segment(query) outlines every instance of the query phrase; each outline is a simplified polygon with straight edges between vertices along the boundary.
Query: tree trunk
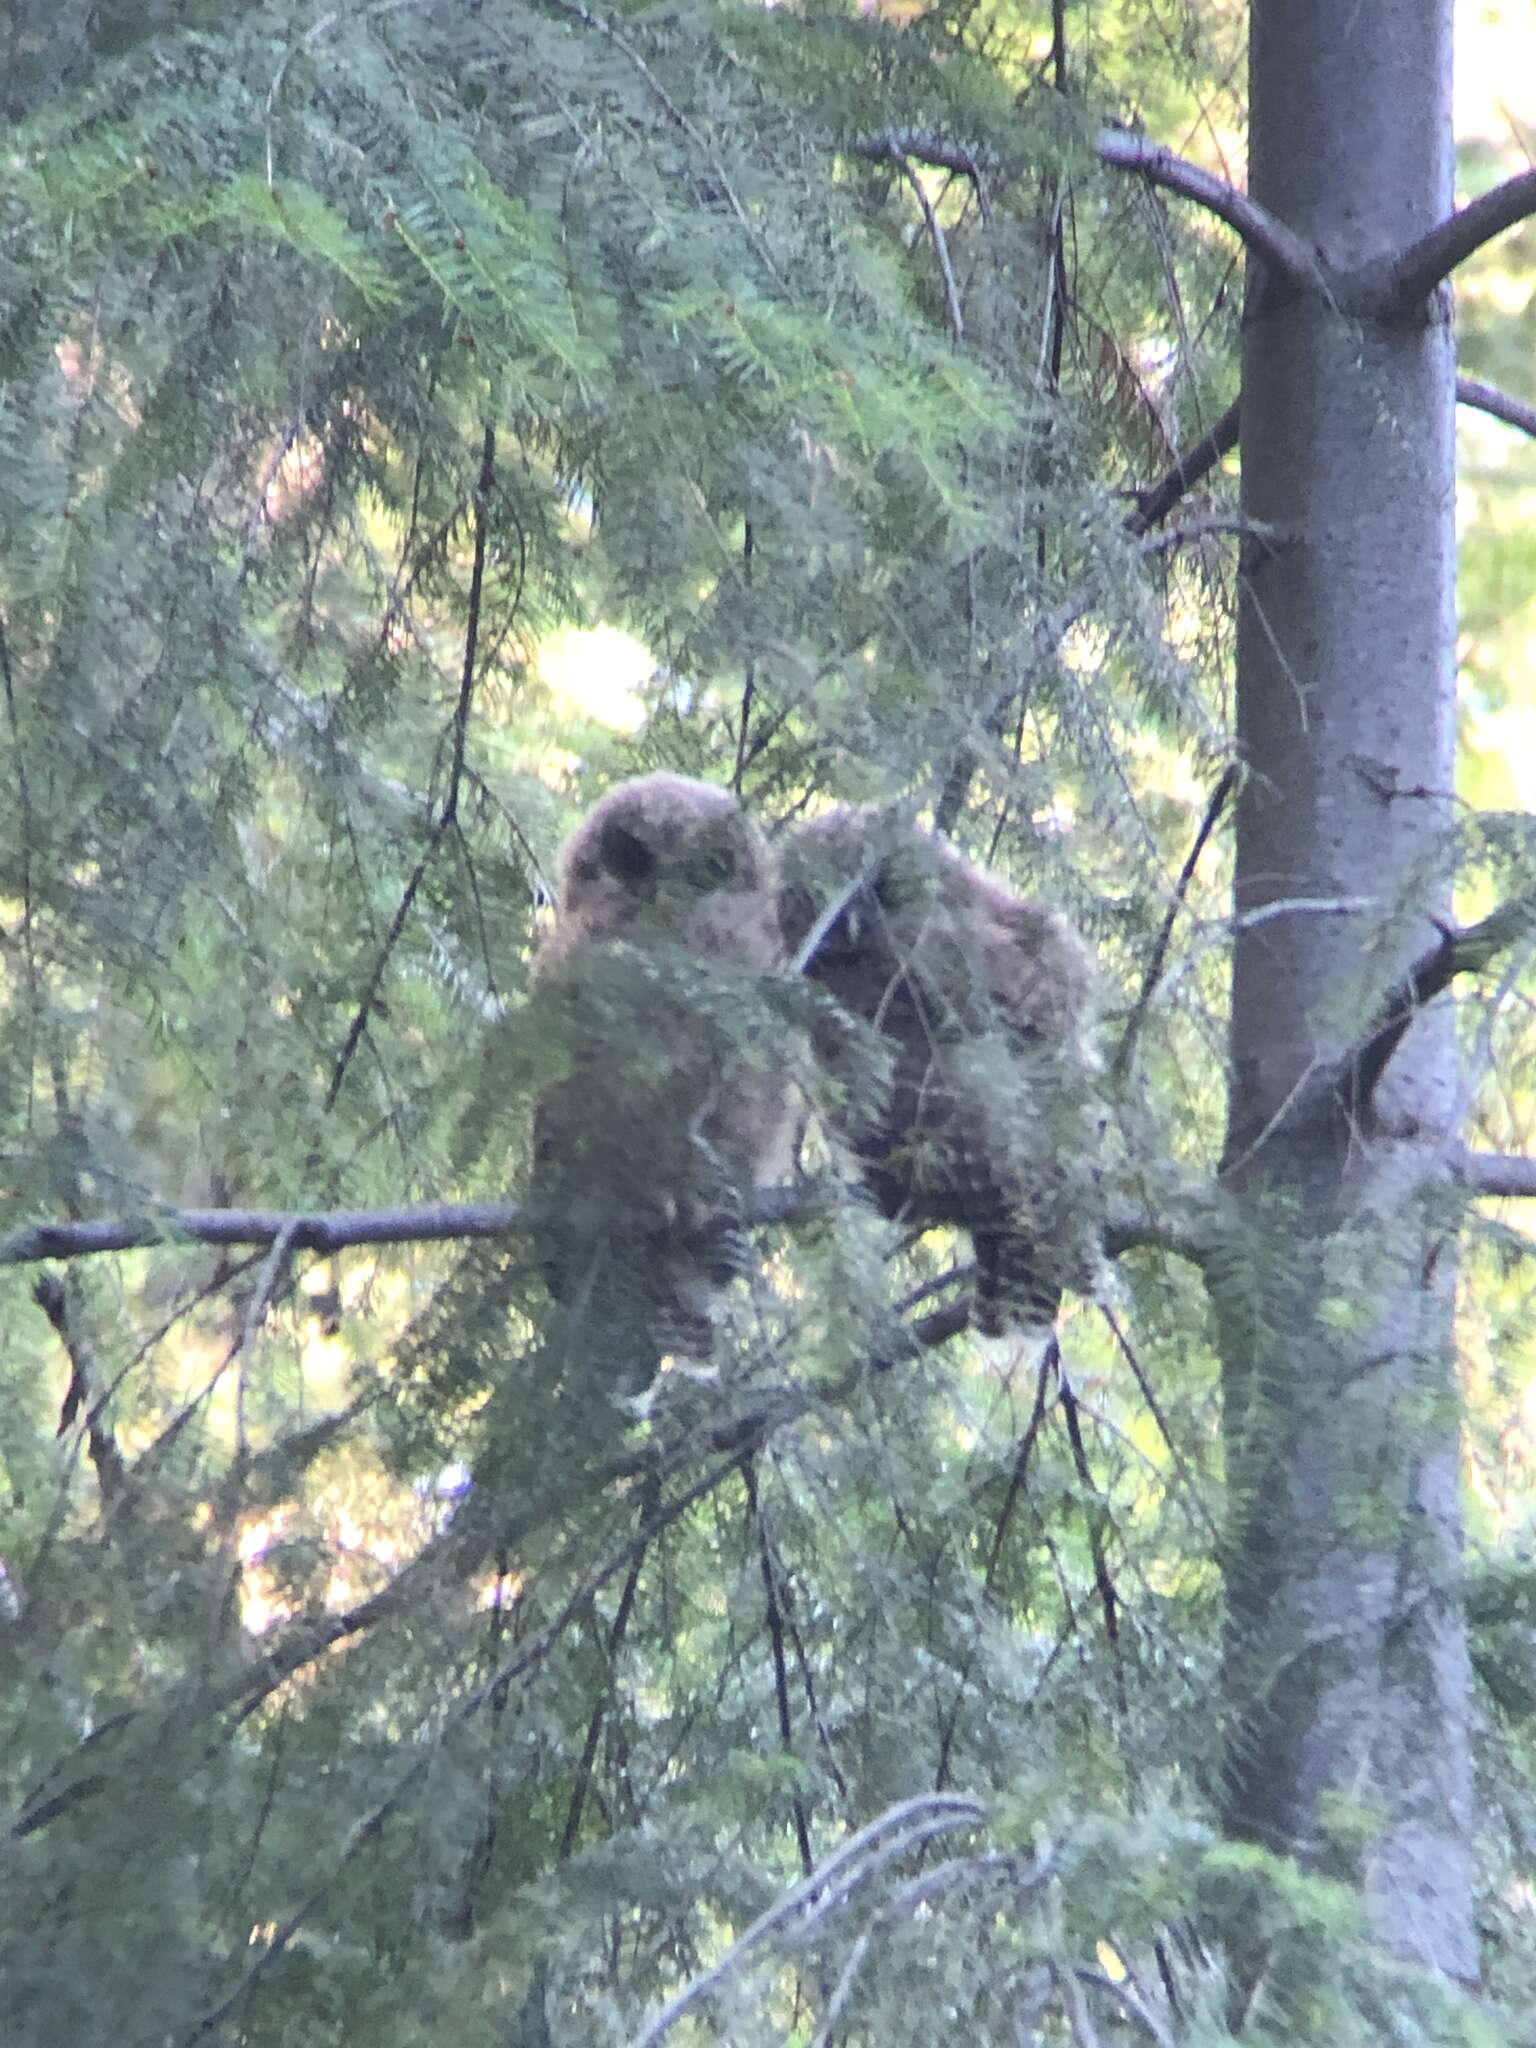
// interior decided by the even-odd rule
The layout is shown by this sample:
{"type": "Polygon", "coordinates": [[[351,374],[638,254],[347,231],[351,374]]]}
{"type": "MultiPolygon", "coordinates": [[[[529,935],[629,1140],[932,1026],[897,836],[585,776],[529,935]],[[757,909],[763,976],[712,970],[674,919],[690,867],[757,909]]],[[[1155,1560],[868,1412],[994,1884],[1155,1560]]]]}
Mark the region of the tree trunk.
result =
{"type": "MultiPolygon", "coordinates": [[[[1228,1570],[1229,1829],[1364,1883],[1380,1938],[1398,1952],[1466,1980],[1476,1975],[1469,1853],[1468,1665],[1459,1597],[1458,1431],[1451,1344],[1453,1243],[1440,1166],[1456,1108],[1454,1029],[1443,1007],[1417,1019],[1364,1110],[1341,1083],[1376,998],[1437,936],[1435,917],[1448,914],[1454,761],[1454,345],[1446,297],[1399,324],[1341,313],[1333,295],[1279,287],[1252,267],[1246,316],[1242,408],[1243,509],[1276,534],[1249,544],[1238,639],[1238,729],[1249,774],[1237,816],[1236,909],[1245,914],[1288,899],[1369,905],[1346,913],[1296,908],[1241,927],[1235,950],[1228,1157],[1239,1242],[1213,1281],[1222,1328],[1232,1510],[1228,1570]]],[[[1324,0],[1254,0],[1251,28],[1251,196],[1317,247],[1328,272],[1389,255],[1445,217],[1452,193],[1450,0],[1383,0],[1368,10],[1324,0]]]]}

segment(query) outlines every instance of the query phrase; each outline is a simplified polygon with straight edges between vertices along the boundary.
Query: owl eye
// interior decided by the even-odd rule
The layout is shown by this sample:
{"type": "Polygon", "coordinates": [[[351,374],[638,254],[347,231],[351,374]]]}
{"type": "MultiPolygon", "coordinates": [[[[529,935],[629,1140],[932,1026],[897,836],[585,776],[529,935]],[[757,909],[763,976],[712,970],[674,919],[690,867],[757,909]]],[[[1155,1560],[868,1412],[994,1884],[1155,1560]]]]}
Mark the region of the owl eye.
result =
{"type": "Polygon", "coordinates": [[[601,839],[602,865],[610,875],[631,890],[639,891],[654,879],[657,862],[655,852],[632,832],[618,822],[610,822],[604,828],[601,839]]]}
{"type": "Polygon", "coordinates": [[[727,887],[737,874],[736,852],[728,845],[707,841],[692,848],[683,867],[687,882],[702,894],[727,887]]]}

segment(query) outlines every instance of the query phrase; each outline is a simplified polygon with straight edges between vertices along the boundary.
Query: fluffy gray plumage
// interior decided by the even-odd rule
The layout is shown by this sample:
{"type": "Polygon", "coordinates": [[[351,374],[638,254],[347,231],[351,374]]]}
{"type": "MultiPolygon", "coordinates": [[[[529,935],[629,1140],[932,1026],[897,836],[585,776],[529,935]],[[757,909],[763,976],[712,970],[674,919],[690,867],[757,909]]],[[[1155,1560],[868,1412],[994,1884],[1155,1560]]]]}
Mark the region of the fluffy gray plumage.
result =
{"type": "Polygon", "coordinates": [[[1098,1271],[1091,1056],[1086,1038],[1092,976],[1088,953],[1072,927],[1053,910],[1016,894],[927,832],[868,810],[843,807],[799,826],[785,842],[782,916],[790,952],[810,952],[804,969],[836,1003],[816,1032],[816,1049],[831,1081],[826,1118],[853,1158],[882,1214],[917,1226],[952,1225],[970,1233],[976,1257],[974,1321],[987,1334],[1055,1319],[1064,1286],[1093,1287],[1098,1271]],[[873,1086],[857,1073],[839,1011],[874,1029],[889,1060],[888,1084],[873,1086]]]}
{"type": "Polygon", "coordinates": [[[541,1096],[535,1113],[535,1172],[531,1200],[546,1279],[592,1345],[709,1357],[721,1292],[747,1255],[740,1217],[744,1192],[776,1171],[784,1153],[789,1101],[780,1030],[764,1002],[764,977],[782,962],[776,862],[763,836],[730,794],[707,784],[660,772],[623,784],[604,797],[571,835],[561,856],[557,926],[535,958],[534,1019],[557,1034],[569,1067],[541,1096]]]}

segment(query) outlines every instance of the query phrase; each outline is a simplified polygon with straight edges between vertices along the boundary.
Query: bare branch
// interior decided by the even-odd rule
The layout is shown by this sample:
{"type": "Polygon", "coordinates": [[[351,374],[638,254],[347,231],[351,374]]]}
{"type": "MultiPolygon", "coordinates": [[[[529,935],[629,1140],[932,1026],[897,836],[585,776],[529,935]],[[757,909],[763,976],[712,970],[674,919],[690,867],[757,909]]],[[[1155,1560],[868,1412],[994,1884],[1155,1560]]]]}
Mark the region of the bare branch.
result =
{"type": "Polygon", "coordinates": [[[1513,225],[1536,214],[1536,168],[1516,176],[1470,202],[1380,269],[1373,296],[1376,310],[1384,317],[1404,317],[1424,302],[1434,288],[1480,247],[1513,225]]]}
{"type": "MultiPolygon", "coordinates": [[[[1139,172],[1152,183],[1201,204],[1238,233],[1246,245],[1282,277],[1299,287],[1315,290],[1324,286],[1324,273],[1315,252],[1299,236],[1250,198],[1163,146],[1128,132],[1105,130],[1095,139],[1095,155],[1107,165],[1139,172]]],[[[963,173],[979,181],[983,174],[1004,168],[992,153],[977,151],[933,130],[891,129],[854,138],[843,146],[872,161],[890,161],[906,157],[963,173]]]]}
{"type": "Polygon", "coordinates": [[[1536,893],[1535,889],[1512,898],[1474,926],[1459,930],[1443,925],[1440,942],[1420,957],[1382,1003],[1377,1021],[1360,1047],[1344,1063],[1341,1092],[1353,1117],[1360,1118],[1367,1112],[1376,1088],[1400,1042],[1417,1015],[1461,974],[1485,971],[1505,950],[1536,929],[1536,893]]]}
{"type": "MultiPolygon", "coordinates": [[[[1237,447],[1240,436],[1241,399],[1234,400],[1207,433],[1177,458],[1161,479],[1135,492],[1135,509],[1126,522],[1127,532],[1139,537],[1163,520],[1183,496],[1204,478],[1217,462],[1237,447]]],[[[1481,410],[1536,438],[1536,408],[1480,380],[1459,375],[1455,386],[1458,403],[1481,410]]]]}
{"type": "Polygon", "coordinates": [[[1465,1150],[1456,1163],[1456,1178],[1469,1192],[1479,1196],[1521,1199],[1536,1197],[1536,1158],[1465,1150]]]}
{"type": "Polygon", "coordinates": [[[963,346],[965,337],[963,309],[946,239],[935,208],[911,163],[895,144],[887,142],[889,159],[896,164],[918,200],[940,271],[944,288],[946,308],[953,345],[958,349],[963,346]]]}
{"type": "Polygon", "coordinates": [[[652,2018],[631,2043],[631,2048],[655,2048],[684,2014],[711,1996],[743,1967],[767,1937],[783,1928],[803,1929],[805,1921],[821,1919],[873,1876],[892,1854],[904,1854],[926,1841],[958,1827],[977,1825],[985,1816],[980,1801],[964,1795],[928,1794],[908,1799],[891,1808],[853,1836],[805,1878],[777,1900],[746,1929],[714,1966],[692,1981],[652,2018]]]}
{"type": "MultiPolygon", "coordinates": [[[[166,1210],[146,1215],[31,1224],[0,1240],[0,1267],[191,1243],[221,1247],[285,1245],[285,1256],[301,1250],[324,1255],[362,1246],[512,1238],[528,1226],[520,1204],[502,1203],[443,1203],[360,1211],[302,1212],[232,1209],[166,1210]]],[[[857,1189],[833,1178],[754,1189],[744,1203],[744,1221],[751,1227],[803,1224],[859,1197],[857,1189]]],[[[1113,1254],[1137,1246],[1155,1246],[1193,1256],[1194,1233],[1163,1216],[1155,1218],[1128,1210],[1114,1219],[1105,1233],[1113,1254]]]]}
{"type": "Polygon", "coordinates": [[[1480,410],[1536,439],[1536,407],[1519,400],[1484,381],[1459,375],[1455,383],[1458,403],[1480,410]]]}
{"type": "Polygon", "coordinates": [[[269,1246],[285,1238],[291,1251],[332,1252],[359,1245],[503,1237],[516,1231],[521,1213],[514,1203],[428,1205],[423,1207],[311,1214],[235,1209],[164,1211],[147,1216],[106,1218],[68,1223],[46,1222],[24,1227],[0,1241],[0,1267],[192,1241],[215,1246],[269,1246]]]}
{"type": "Polygon", "coordinates": [[[1024,1870],[1016,1857],[996,1851],[975,1857],[950,1859],[902,1885],[874,1914],[850,1949],[809,2048],[829,2048],[850,1996],[876,1937],[900,1921],[956,1889],[990,1883],[1011,1887],[1010,1911],[1016,1916],[1020,1907],[1045,1885],[1054,1870],[1054,1852],[1047,1846],[1031,1868],[1024,1870]]]}
{"type": "Polygon", "coordinates": [[[1316,253],[1303,239],[1265,209],[1218,178],[1150,139],[1125,132],[1107,129],[1096,138],[1095,151],[1102,163],[1139,172],[1154,184],[1201,204],[1237,232],[1251,252],[1261,257],[1269,268],[1294,286],[1310,291],[1321,291],[1326,281],[1316,253]]]}
{"type": "Polygon", "coordinates": [[[1187,451],[1179,456],[1162,478],[1154,485],[1136,493],[1136,509],[1126,521],[1127,530],[1138,538],[1160,522],[1188,491],[1205,476],[1217,461],[1237,446],[1240,432],[1240,400],[1234,400],[1209,431],[1187,451]]]}
{"type": "Polygon", "coordinates": [[[989,150],[976,150],[934,130],[894,128],[851,138],[843,144],[851,153],[871,161],[890,162],[910,158],[967,176],[979,186],[987,175],[999,173],[1004,167],[1001,159],[989,150]]]}

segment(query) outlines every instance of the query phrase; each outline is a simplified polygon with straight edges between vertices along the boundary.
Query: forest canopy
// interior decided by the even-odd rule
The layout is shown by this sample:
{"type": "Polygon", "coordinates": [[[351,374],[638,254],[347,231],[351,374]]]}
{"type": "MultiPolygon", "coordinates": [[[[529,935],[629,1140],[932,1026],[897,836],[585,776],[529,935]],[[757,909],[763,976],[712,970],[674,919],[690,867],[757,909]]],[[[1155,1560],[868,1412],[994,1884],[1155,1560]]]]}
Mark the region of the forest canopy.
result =
{"type": "MultiPolygon", "coordinates": [[[[0,2007],[16,2044],[925,2043],[1481,2042],[1520,2038],[1536,1995],[1532,1034],[1536,187],[1529,122],[1497,97],[1536,42],[1492,9],[1457,8],[1454,131],[1447,26],[1392,0],[1364,56],[1333,11],[1220,0],[596,8],[581,0],[11,5],[0,27],[0,1613],[0,2007]],[[549,999],[562,844],[613,790],[661,774],[728,792],[775,864],[830,817],[870,819],[871,846],[929,847],[948,901],[1046,905],[1092,987],[1065,1113],[1019,1051],[1050,1007],[1033,987],[964,1053],[966,1132],[1028,1126],[1041,1173],[994,1172],[990,1192],[1045,1238],[1091,1219],[1096,1253],[1046,1264],[1053,1331],[984,1313],[991,1240],[958,1203],[880,1198],[861,1107],[903,1081],[885,1001],[851,1002],[815,952],[876,872],[856,861],[769,965],[743,941],[713,981],[670,928],[619,953],[599,1021],[549,999]],[[622,1172],[659,1176],[747,1045],[797,1108],[712,1273],[710,1361],[585,1326],[551,1281],[549,1188],[578,1240],[608,1241],[622,1172]]],[[[922,940],[890,972],[966,1018],[977,967],[922,940]]]]}

